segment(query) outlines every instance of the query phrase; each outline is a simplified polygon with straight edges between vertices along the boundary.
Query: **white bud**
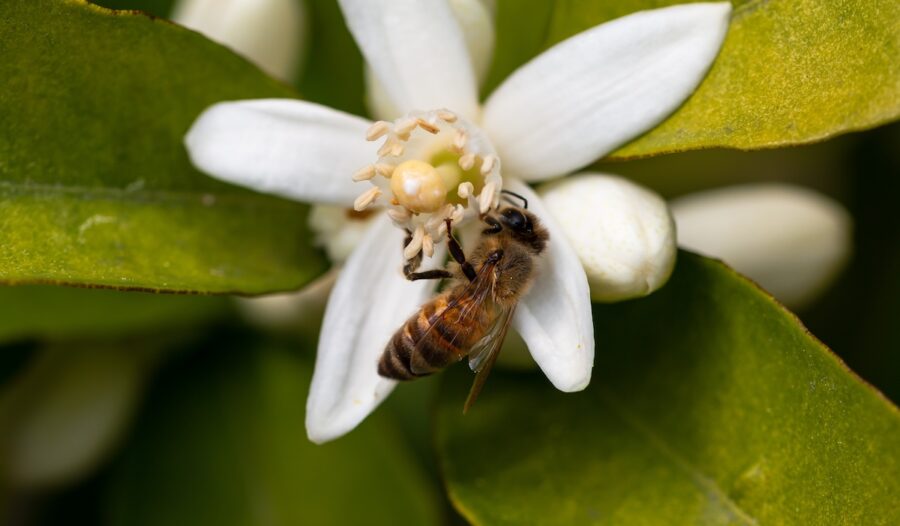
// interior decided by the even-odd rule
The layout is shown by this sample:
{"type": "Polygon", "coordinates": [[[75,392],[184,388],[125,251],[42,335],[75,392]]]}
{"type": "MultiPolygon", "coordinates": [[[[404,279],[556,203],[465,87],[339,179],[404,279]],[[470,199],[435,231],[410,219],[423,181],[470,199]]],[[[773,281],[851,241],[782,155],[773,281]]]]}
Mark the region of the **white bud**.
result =
{"type": "Polygon", "coordinates": [[[268,330],[314,334],[318,332],[327,299],[339,273],[339,267],[335,266],[326,273],[297,291],[249,298],[237,298],[237,305],[244,317],[251,323],[268,330]]]}
{"type": "Polygon", "coordinates": [[[243,55],[270,75],[287,82],[292,80],[299,64],[304,44],[304,13],[300,0],[179,0],[173,9],[172,20],[191,29],[195,30],[243,55]]]}
{"type": "Polygon", "coordinates": [[[66,483],[88,474],[110,453],[127,427],[143,388],[149,355],[141,349],[125,349],[117,347],[88,347],[62,346],[42,351],[31,364],[4,389],[0,402],[0,435],[3,439],[0,460],[4,467],[5,482],[18,489],[34,491],[66,483]]]}
{"type": "MultiPolygon", "coordinates": [[[[456,20],[460,25],[477,80],[480,84],[486,78],[493,54],[495,41],[493,11],[493,2],[489,0],[447,0],[456,20]]],[[[398,117],[402,113],[392,102],[380,82],[368,66],[366,66],[364,75],[367,88],[366,92],[367,104],[371,114],[377,119],[391,120],[398,117]]]]}
{"type": "Polygon", "coordinates": [[[786,305],[797,308],[813,300],[818,292],[824,289],[843,266],[850,252],[852,221],[848,213],[835,201],[809,190],[785,184],[758,184],[733,186],[697,193],[672,201],[672,208],[678,228],[679,243],[686,248],[722,259],[738,271],[756,281],[786,305]]]}
{"type": "Polygon", "coordinates": [[[676,249],[674,223],[663,199],[649,190],[623,178],[600,174],[579,174],[545,185],[539,189],[545,205],[565,232],[569,241],[581,260],[589,281],[592,300],[611,302],[647,295],[661,287],[670,277],[676,258],[676,249]]]}

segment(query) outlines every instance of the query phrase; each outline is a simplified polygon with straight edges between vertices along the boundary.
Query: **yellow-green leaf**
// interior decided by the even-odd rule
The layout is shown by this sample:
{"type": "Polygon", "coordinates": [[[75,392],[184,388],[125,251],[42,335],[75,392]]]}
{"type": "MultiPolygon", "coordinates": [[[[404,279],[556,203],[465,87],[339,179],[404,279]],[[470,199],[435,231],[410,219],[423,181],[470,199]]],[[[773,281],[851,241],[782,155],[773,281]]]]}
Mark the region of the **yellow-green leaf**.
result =
{"type": "Polygon", "coordinates": [[[706,525],[731,524],[899,524],[900,510],[894,503],[900,491],[900,415],[895,407],[851,372],[789,313],[751,283],[719,263],[682,252],[671,282],[647,299],[595,307],[597,355],[592,384],[581,394],[558,393],[541,374],[494,373],[475,407],[465,417],[460,412],[471,375],[458,366],[442,391],[436,437],[451,499],[466,517],[477,525],[525,524],[706,525]]]}
{"type": "MultiPolygon", "coordinates": [[[[758,149],[818,141],[841,133],[870,128],[899,118],[900,109],[900,3],[889,0],[733,0],[734,10],[729,34],[716,61],[703,83],[686,103],[660,126],[609,156],[618,159],[693,149],[719,147],[758,149]]],[[[598,24],[640,10],[681,3],[676,0],[626,0],[611,2],[580,0],[529,0],[529,8],[523,9],[518,1],[499,1],[498,48],[490,85],[495,85],[520,64],[559,41],[598,24]],[[529,30],[516,34],[515,26],[524,24],[529,30]]]]}
{"type": "Polygon", "coordinates": [[[239,56],[191,31],[141,14],[111,11],[76,0],[38,0],[0,2],[0,50],[0,165],[0,283],[67,283],[118,288],[172,291],[257,293],[296,288],[321,271],[325,260],[310,245],[303,205],[253,193],[212,179],[191,168],[181,139],[195,117],[208,105],[220,100],[294,96],[293,92],[269,78],[239,56]]]}

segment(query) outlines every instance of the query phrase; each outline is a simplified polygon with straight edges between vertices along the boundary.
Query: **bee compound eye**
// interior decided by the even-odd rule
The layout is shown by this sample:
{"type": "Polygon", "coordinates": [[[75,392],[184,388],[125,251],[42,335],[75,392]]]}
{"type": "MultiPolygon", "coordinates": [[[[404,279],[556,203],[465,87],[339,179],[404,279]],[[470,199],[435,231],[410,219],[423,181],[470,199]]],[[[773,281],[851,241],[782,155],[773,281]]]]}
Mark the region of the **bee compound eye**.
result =
{"type": "Polygon", "coordinates": [[[531,230],[531,223],[527,216],[520,210],[514,208],[510,208],[503,211],[505,222],[511,229],[518,231],[523,231],[527,232],[531,230]]]}
{"type": "Polygon", "coordinates": [[[524,228],[527,222],[525,216],[518,210],[511,208],[503,211],[503,215],[509,227],[516,230],[520,230],[524,228]]]}

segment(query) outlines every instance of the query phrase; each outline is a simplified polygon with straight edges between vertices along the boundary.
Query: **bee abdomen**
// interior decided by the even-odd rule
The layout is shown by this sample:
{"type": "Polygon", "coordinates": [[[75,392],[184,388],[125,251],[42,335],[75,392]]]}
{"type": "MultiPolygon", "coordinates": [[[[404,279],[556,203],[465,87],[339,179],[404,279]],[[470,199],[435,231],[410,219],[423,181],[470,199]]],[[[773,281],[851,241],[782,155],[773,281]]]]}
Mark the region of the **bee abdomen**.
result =
{"type": "Polygon", "coordinates": [[[445,328],[438,322],[432,327],[432,317],[444,310],[447,305],[447,298],[439,297],[432,302],[426,305],[401,328],[391,339],[379,361],[378,371],[381,376],[399,380],[410,380],[429,375],[459,360],[465,354],[448,340],[445,328]]]}
{"type": "Polygon", "coordinates": [[[415,344],[409,331],[409,322],[398,331],[394,335],[380,358],[378,366],[378,372],[381,376],[397,380],[411,380],[424,375],[413,373],[411,366],[411,357],[413,352],[415,352],[415,344]]]}

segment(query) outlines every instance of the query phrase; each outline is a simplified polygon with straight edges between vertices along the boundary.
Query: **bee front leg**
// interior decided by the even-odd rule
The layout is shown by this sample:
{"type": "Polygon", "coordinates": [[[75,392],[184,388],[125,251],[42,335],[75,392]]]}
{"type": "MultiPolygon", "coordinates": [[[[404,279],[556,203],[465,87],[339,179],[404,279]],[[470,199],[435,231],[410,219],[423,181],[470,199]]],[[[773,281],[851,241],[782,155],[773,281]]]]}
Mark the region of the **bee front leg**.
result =
{"type": "MultiPolygon", "coordinates": [[[[420,250],[416,256],[406,262],[403,268],[404,275],[408,280],[413,281],[424,279],[442,279],[452,277],[452,274],[446,270],[439,269],[417,272],[416,271],[421,265],[423,258],[423,254],[420,250]]],[[[407,229],[407,235],[404,242],[404,248],[412,241],[412,233],[407,229]]]]}
{"type": "Polygon", "coordinates": [[[460,266],[463,273],[469,281],[474,281],[476,276],[476,272],[470,263],[466,259],[465,255],[459,243],[452,234],[451,225],[451,221],[449,218],[444,221],[446,221],[448,241],[448,246],[450,253],[453,258],[460,266]]]}

